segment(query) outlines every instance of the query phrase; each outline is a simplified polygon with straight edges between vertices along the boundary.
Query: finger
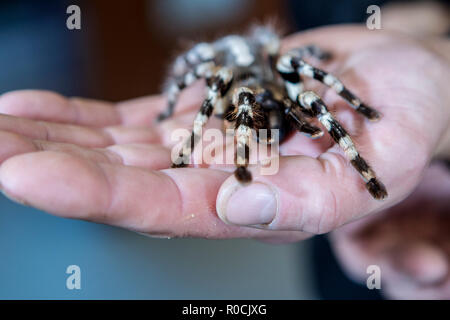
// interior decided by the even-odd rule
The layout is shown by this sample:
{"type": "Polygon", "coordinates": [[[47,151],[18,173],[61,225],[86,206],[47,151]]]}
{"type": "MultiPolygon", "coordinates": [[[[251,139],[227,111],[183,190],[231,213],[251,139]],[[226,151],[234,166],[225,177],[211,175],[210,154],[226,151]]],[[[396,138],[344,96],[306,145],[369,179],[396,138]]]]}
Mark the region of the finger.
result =
{"type": "Polygon", "coordinates": [[[159,135],[155,129],[148,127],[116,127],[96,128],[67,124],[54,123],[52,122],[38,121],[6,115],[0,115],[0,130],[7,131],[23,135],[33,139],[46,140],[56,142],[62,142],[75,144],[86,147],[104,147],[110,145],[121,143],[159,143],[159,135]]]}
{"type": "Polygon", "coordinates": [[[102,101],[80,98],[67,98],[54,92],[37,90],[21,90],[5,93],[0,98],[0,113],[31,119],[53,122],[68,123],[87,126],[99,127],[117,125],[120,123],[120,115],[115,107],[112,103],[102,101]]]}
{"type": "Polygon", "coordinates": [[[105,132],[92,128],[85,127],[40,121],[33,121],[33,120],[6,115],[0,115],[0,130],[6,131],[23,135],[33,139],[48,140],[58,142],[66,142],[91,147],[100,147],[113,144],[113,139],[105,132]]]}
{"type": "MultiPolygon", "coordinates": [[[[158,96],[144,97],[118,103],[117,106],[120,116],[122,124],[126,126],[148,126],[155,125],[155,121],[157,117],[167,106],[167,98],[159,94],[158,96]]],[[[175,107],[174,116],[180,115],[190,111],[197,111],[200,107],[200,105],[205,96],[204,90],[205,86],[203,81],[197,81],[196,83],[182,91],[175,107]]]]}
{"type": "Polygon", "coordinates": [[[143,144],[133,144],[115,145],[105,148],[86,149],[75,145],[63,143],[59,143],[35,140],[33,143],[40,151],[52,151],[63,152],[72,155],[84,158],[88,160],[96,162],[139,167],[154,170],[159,170],[164,169],[170,166],[170,150],[159,145],[143,144]]]}
{"type": "Polygon", "coordinates": [[[443,282],[449,274],[450,268],[447,255],[442,249],[430,244],[417,242],[415,243],[411,243],[398,245],[387,253],[389,256],[388,260],[397,277],[401,279],[406,279],[415,283],[421,286],[425,286],[436,285],[443,282]]]}
{"type": "Polygon", "coordinates": [[[367,191],[361,178],[335,146],[316,159],[302,156],[282,157],[277,165],[271,164],[273,171],[265,175],[260,166],[251,167],[253,181],[249,186],[244,186],[237,182],[234,176],[229,178],[220,190],[217,201],[217,210],[220,217],[226,222],[238,225],[244,225],[275,230],[295,230],[316,233],[323,233],[328,232],[343,224],[373,212],[378,211],[399,201],[417,184],[421,170],[417,169],[417,173],[408,172],[410,176],[400,170],[395,174],[387,174],[386,168],[392,169],[400,164],[395,165],[390,161],[384,161],[373,153],[368,153],[373,162],[381,165],[374,167],[389,191],[389,197],[384,201],[375,201],[367,191]],[[394,186],[393,181],[404,181],[403,185],[394,186]]]}
{"type": "Polygon", "coordinates": [[[440,249],[431,245],[425,244],[418,244],[408,247],[407,245],[402,248],[398,247],[399,251],[393,250],[390,256],[383,256],[378,258],[380,268],[384,278],[384,292],[388,297],[396,299],[448,299],[450,296],[450,275],[448,272],[448,256],[444,255],[440,249]],[[413,264],[406,266],[402,262],[408,262],[413,264]],[[400,254],[400,257],[394,257],[395,254],[400,254]],[[405,259],[409,261],[402,260],[405,259]]]}
{"type": "Polygon", "coordinates": [[[134,127],[116,126],[111,127],[106,127],[101,129],[96,130],[101,133],[106,133],[112,140],[114,144],[125,144],[136,143],[159,144],[161,141],[161,136],[157,129],[153,127],[146,127],[140,126],[134,127]]]}
{"type": "Polygon", "coordinates": [[[35,140],[13,133],[0,131],[0,139],[2,146],[0,153],[0,163],[14,156],[26,153],[41,151],[55,151],[62,152],[81,157],[95,162],[99,162],[141,167],[156,170],[166,168],[170,166],[170,150],[159,145],[149,144],[131,144],[115,145],[105,148],[84,148],[73,144],[53,142],[42,140],[35,140]]]}
{"type": "MultiPolygon", "coordinates": [[[[386,213],[383,229],[372,235],[374,238],[370,244],[361,241],[359,237],[355,237],[355,228],[350,224],[332,233],[331,242],[335,254],[347,275],[357,282],[364,282],[367,278],[367,267],[374,264],[380,267],[384,281],[384,291],[394,298],[407,299],[423,299],[432,297],[439,298],[444,296],[450,282],[448,256],[442,248],[415,240],[411,242],[407,234],[403,234],[410,222],[404,220],[401,228],[390,225],[389,216],[392,212],[386,213]]],[[[365,219],[361,219],[357,224],[364,224],[365,219]]],[[[371,231],[367,230],[366,235],[371,231]]]]}
{"type": "MultiPolygon", "coordinates": [[[[275,237],[277,233],[226,225],[215,214],[215,201],[218,189],[229,174],[220,171],[197,169],[176,169],[159,172],[144,170],[139,168],[95,162],[65,153],[49,151],[29,153],[13,157],[5,161],[0,167],[0,182],[4,193],[12,199],[67,218],[82,219],[124,227],[135,231],[154,235],[177,236],[196,236],[216,238],[241,237],[263,238],[268,235],[275,237]]],[[[296,239],[308,237],[310,235],[297,233],[296,239]]]]}
{"type": "Polygon", "coordinates": [[[157,170],[168,168],[171,165],[170,150],[160,145],[144,144],[127,144],[123,145],[115,145],[108,147],[104,150],[100,149],[101,152],[112,153],[116,156],[120,157],[120,164],[127,166],[134,166],[148,169],[157,170]]]}
{"type": "MultiPolygon", "coordinates": [[[[123,124],[129,126],[146,126],[153,125],[158,114],[163,111],[166,106],[166,98],[161,95],[145,97],[122,102],[116,104],[108,102],[77,97],[67,98],[54,92],[38,90],[19,90],[6,93],[0,96],[0,113],[14,116],[43,121],[64,123],[96,127],[115,126],[123,124]]],[[[200,103],[203,98],[202,90],[204,86],[203,82],[199,81],[183,91],[176,107],[175,114],[180,114],[184,112],[198,108],[200,103]]]]}

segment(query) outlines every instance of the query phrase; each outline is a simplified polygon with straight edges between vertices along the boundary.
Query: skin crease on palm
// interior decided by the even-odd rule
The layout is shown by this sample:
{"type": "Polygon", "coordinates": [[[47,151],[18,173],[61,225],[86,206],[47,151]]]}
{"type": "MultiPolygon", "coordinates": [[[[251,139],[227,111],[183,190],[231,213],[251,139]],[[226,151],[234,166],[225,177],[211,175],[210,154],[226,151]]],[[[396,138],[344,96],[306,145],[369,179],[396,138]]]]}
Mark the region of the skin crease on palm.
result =
{"type": "MultiPolygon", "coordinates": [[[[204,86],[200,81],[182,93],[174,117],[156,125],[155,118],[165,107],[165,98],[161,96],[146,97],[118,103],[112,103],[76,98],[67,99],[55,93],[30,90],[7,93],[0,97],[0,138],[2,142],[0,174],[1,190],[11,199],[63,217],[86,220],[118,226],[149,235],[166,237],[251,238],[273,242],[289,242],[302,240],[315,234],[328,232],[352,221],[390,208],[405,199],[418,185],[431,158],[450,156],[449,108],[450,58],[449,43],[441,39],[418,40],[409,36],[381,30],[370,31],[360,25],[321,28],[287,37],[283,43],[283,50],[313,43],[334,53],[334,59],[326,64],[315,64],[339,77],[348,88],[384,115],[379,122],[369,122],[353,112],[335,93],[311,80],[306,87],[316,91],[348,130],[362,154],[373,167],[389,192],[388,198],[382,202],[372,199],[356,172],[326,134],[319,140],[311,140],[297,133],[282,144],[279,171],[276,175],[260,175],[257,167],[250,167],[256,187],[267,186],[276,196],[275,218],[267,223],[248,226],[233,224],[227,217],[227,202],[233,192],[240,188],[230,171],[219,166],[195,168],[170,169],[171,133],[174,129],[190,127],[204,95],[204,86]]],[[[218,119],[212,119],[208,127],[221,127],[218,119]]]]}

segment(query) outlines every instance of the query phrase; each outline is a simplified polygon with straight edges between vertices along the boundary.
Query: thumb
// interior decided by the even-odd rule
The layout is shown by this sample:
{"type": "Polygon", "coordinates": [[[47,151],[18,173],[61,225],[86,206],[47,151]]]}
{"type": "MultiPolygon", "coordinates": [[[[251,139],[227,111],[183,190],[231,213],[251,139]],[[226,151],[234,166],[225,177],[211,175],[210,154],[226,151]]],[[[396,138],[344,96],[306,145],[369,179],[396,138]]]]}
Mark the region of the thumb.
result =
{"type": "MultiPolygon", "coordinates": [[[[317,159],[303,156],[280,157],[279,162],[279,171],[274,175],[263,175],[260,167],[254,167],[250,168],[253,178],[252,184],[244,185],[240,184],[233,175],[225,181],[219,190],[216,207],[219,216],[224,222],[237,225],[276,230],[289,230],[302,231],[316,234],[328,232],[349,221],[376,210],[380,210],[394,200],[395,197],[390,197],[385,201],[374,200],[367,191],[363,181],[341,153],[332,148],[317,159]]],[[[383,181],[389,190],[390,181],[383,181]]]]}

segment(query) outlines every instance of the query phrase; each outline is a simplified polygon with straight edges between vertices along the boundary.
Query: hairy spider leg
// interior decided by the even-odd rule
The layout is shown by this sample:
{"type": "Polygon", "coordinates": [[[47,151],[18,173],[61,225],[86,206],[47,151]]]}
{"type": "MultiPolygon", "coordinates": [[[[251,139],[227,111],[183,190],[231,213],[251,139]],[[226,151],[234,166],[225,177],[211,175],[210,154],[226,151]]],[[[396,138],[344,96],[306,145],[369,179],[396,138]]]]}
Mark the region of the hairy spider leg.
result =
{"type": "Polygon", "coordinates": [[[213,46],[213,45],[209,43],[202,42],[197,44],[193,47],[187,51],[177,57],[172,65],[171,76],[178,77],[183,75],[198,65],[205,62],[213,61],[216,57],[216,51],[213,46]]]}
{"type": "Polygon", "coordinates": [[[211,75],[212,70],[214,66],[214,59],[216,56],[216,52],[211,44],[202,42],[196,45],[186,52],[178,56],[172,66],[170,76],[165,86],[164,92],[168,100],[167,105],[167,109],[158,116],[158,122],[170,117],[173,113],[179,94],[183,89],[191,84],[196,80],[200,78],[204,78],[211,75]]]}
{"type": "Polygon", "coordinates": [[[202,104],[200,109],[194,121],[193,128],[191,134],[180,151],[177,160],[172,164],[172,168],[183,167],[187,166],[189,163],[190,157],[196,144],[201,137],[202,128],[206,124],[218,102],[227,93],[231,86],[233,78],[233,72],[229,69],[222,66],[211,78],[207,79],[208,92],[207,97],[202,104]]]}
{"type": "Polygon", "coordinates": [[[353,166],[358,172],[366,183],[366,187],[370,194],[376,199],[381,200],[387,197],[387,192],[385,187],[382,182],[378,180],[374,171],[365,160],[361,157],[349,135],[339,122],[334,118],[318,95],[311,91],[306,91],[301,94],[299,98],[300,106],[308,110],[312,114],[317,117],[320,122],[327,130],[335,142],[343,149],[345,154],[353,166]]]}
{"type": "Polygon", "coordinates": [[[292,49],[290,52],[301,58],[305,57],[306,56],[317,58],[319,60],[324,61],[328,60],[332,58],[332,54],[330,52],[326,51],[315,45],[310,44],[312,45],[308,45],[292,49]]]}
{"type": "Polygon", "coordinates": [[[179,56],[175,61],[172,71],[172,76],[169,80],[164,91],[168,100],[166,110],[159,115],[157,120],[160,121],[164,120],[172,115],[180,92],[199,78],[205,78],[210,77],[215,65],[214,60],[219,53],[230,53],[234,58],[234,62],[239,66],[245,67],[253,63],[254,59],[249,46],[244,37],[233,35],[222,38],[214,43],[202,43],[198,44],[184,54],[179,56]]]}
{"type": "Polygon", "coordinates": [[[235,162],[237,167],[235,171],[235,176],[237,180],[243,183],[251,182],[252,176],[250,172],[247,168],[249,163],[250,149],[250,140],[252,137],[252,129],[258,128],[258,124],[261,119],[261,115],[259,114],[258,105],[253,91],[246,87],[240,87],[235,92],[233,96],[233,103],[235,106],[235,113],[234,117],[235,123],[236,141],[237,141],[235,157],[235,162]]]}
{"type": "Polygon", "coordinates": [[[278,54],[281,44],[280,37],[278,33],[277,33],[275,29],[267,26],[255,26],[252,30],[250,37],[257,43],[262,47],[264,52],[271,56],[274,56],[278,54]]]}
{"type": "Polygon", "coordinates": [[[182,75],[178,77],[170,79],[166,87],[165,94],[167,97],[168,101],[166,110],[160,114],[157,119],[159,121],[165,120],[167,118],[173,115],[174,109],[179,95],[182,90],[191,84],[198,79],[203,78],[207,78],[211,77],[214,71],[215,65],[214,61],[207,61],[209,62],[204,62],[197,65],[192,69],[188,71],[182,75]]]}
{"type": "MultiPolygon", "coordinates": [[[[276,99],[273,95],[268,89],[264,89],[263,93],[256,95],[257,102],[262,108],[266,110],[266,115],[268,110],[279,109],[282,115],[288,122],[292,127],[296,129],[300,132],[311,138],[317,138],[323,136],[323,131],[319,128],[309,123],[304,114],[301,110],[299,106],[286,96],[282,97],[282,99],[276,99]]],[[[274,127],[272,118],[269,113],[269,121],[268,127],[272,128],[274,127]]],[[[284,138],[282,133],[280,131],[280,142],[284,138]]]]}
{"type": "Polygon", "coordinates": [[[300,94],[304,91],[304,85],[302,80],[298,72],[291,66],[290,60],[286,59],[286,55],[284,55],[278,59],[276,67],[277,70],[284,82],[285,87],[289,98],[294,102],[298,103],[298,98],[300,94]]]}
{"type": "MultiPolygon", "coordinates": [[[[285,102],[286,107],[285,112],[286,114],[292,121],[297,130],[308,135],[312,138],[317,138],[323,135],[323,131],[318,128],[309,124],[299,110],[298,101],[299,97],[304,90],[304,84],[299,74],[290,64],[286,65],[286,59],[282,59],[280,58],[277,63],[277,70],[284,82],[288,97],[285,102]]],[[[304,114],[311,116],[313,115],[304,110],[304,114]]]]}
{"type": "Polygon", "coordinates": [[[261,114],[260,121],[260,127],[267,130],[265,134],[258,130],[256,133],[258,143],[271,144],[278,138],[278,142],[282,141],[288,132],[288,125],[285,120],[284,109],[284,104],[275,97],[270,89],[259,83],[253,89],[255,93],[255,101],[261,111],[257,114],[261,114]],[[276,136],[271,133],[273,129],[280,130],[276,136]]]}
{"type": "Polygon", "coordinates": [[[247,67],[251,65],[256,60],[247,41],[244,37],[236,35],[231,35],[220,39],[214,43],[214,47],[217,52],[221,52],[225,54],[231,55],[233,60],[233,64],[239,67],[247,67]]]}
{"type": "Polygon", "coordinates": [[[266,26],[262,27],[258,26],[253,28],[251,35],[252,40],[256,42],[262,49],[263,53],[267,54],[268,61],[269,65],[269,70],[272,76],[274,71],[275,71],[275,67],[276,61],[279,55],[279,50],[281,46],[281,42],[279,34],[274,30],[276,29],[266,26]]]}
{"type": "Polygon", "coordinates": [[[291,120],[291,122],[298,131],[313,139],[318,138],[323,136],[323,131],[319,128],[315,126],[308,122],[301,110],[300,106],[288,98],[285,98],[283,101],[285,108],[285,113],[291,120]]]}
{"type": "Polygon", "coordinates": [[[305,61],[291,52],[281,56],[277,65],[277,69],[282,73],[291,75],[293,71],[298,73],[300,75],[306,76],[317,80],[321,82],[334,90],[358,112],[370,120],[374,121],[378,120],[381,116],[379,112],[363,103],[363,102],[344,86],[342,82],[334,76],[305,62],[305,61]]]}

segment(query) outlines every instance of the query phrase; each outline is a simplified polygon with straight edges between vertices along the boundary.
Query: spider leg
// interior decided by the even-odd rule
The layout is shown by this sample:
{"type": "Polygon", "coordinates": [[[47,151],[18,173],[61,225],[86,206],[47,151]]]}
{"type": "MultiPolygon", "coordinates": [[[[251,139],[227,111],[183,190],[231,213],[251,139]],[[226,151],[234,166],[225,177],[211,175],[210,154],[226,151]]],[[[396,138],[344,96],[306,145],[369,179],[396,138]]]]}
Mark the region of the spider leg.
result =
{"type": "Polygon", "coordinates": [[[296,92],[288,86],[295,81],[300,82],[294,74],[301,75],[316,79],[329,87],[333,89],[357,111],[370,120],[375,121],[381,117],[380,113],[374,109],[366,105],[357,97],[343,85],[341,81],[334,76],[305,62],[301,57],[293,51],[291,51],[279,58],[277,65],[277,69],[285,81],[287,90],[291,90],[290,98],[293,99],[296,92]]]}
{"type": "Polygon", "coordinates": [[[322,100],[313,91],[306,91],[301,94],[299,98],[299,102],[302,107],[310,110],[318,119],[327,130],[335,142],[344,150],[345,154],[353,166],[360,174],[366,184],[366,187],[370,194],[376,199],[380,200],[387,197],[387,192],[385,187],[382,182],[378,180],[374,171],[365,160],[361,157],[352,140],[346,131],[336,119],[331,114],[322,100]]]}
{"type": "Polygon", "coordinates": [[[251,36],[252,40],[257,43],[257,45],[261,47],[262,51],[267,54],[268,62],[269,66],[270,76],[273,77],[273,72],[276,71],[275,67],[276,61],[278,57],[281,44],[280,36],[273,27],[269,26],[258,26],[253,28],[251,36]]]}
{"type": "Polygon", "coordinates": [[[179,95],[182,90],[191,84],[198,79],[211,77],[215,66],[214,62],[208,61],[209,62],[204,62],[197,65],[192,69],[187,71],[183,74],[177,77],[169,79],[167,86],[166,84],[165,94],[168,100],[167,109],[159,115],[157,120],[160,121],[164,120],[172,115],[179,95]]]}
{"type": "Polygon", "coordinates": [[[233,78],[232,70],[222,67],[215,72],[214,76],[207,81],[208,91],[208,95],[202,104],[200,109],[194,121],[192,132],[190,136],[186,141],[179,153],[177,160],[172,164],[172,168],[185,167],[189,162],[190,157],[196,144],[201,137],[201,132],[203,127],[207,122],[220,99],[227,93],[231,86],[233,78]]]}
{"type": "Polygon", "coordinates": [[[309,123],[304,116],[300,106],[294,103],[288,98],[283,100],[285,108],[285,113],[291,120],[291,122],[298,131],[314,139],[323,136],[323,131],[319,128],[309,123]]]}
{"type": "Polygon", "coordinates": [[[236,90],[233,96],[233,104],[236,105],[234,118],[235,122],[236,138],[237,142],[235,158],[236,165],[235,176],[237,180],[243,183],[249,182],[252,180],[252,176],[248,169],[250,150],[250,140],[252,137],[252,130],[258,127],[259,122],[261,119],[260,111],[257,104],[254,92],[250,89],[246,87],[241,87],[236,90]]]}
{"type": "Polygon", "coordinates": [[[319,60],[324,61],[328,60],[332,58],[332,56],[331,52],[327,51],[326,51],[315,45],[311,44],[312,45],[308,45],[297,48],[291,49],[293,50],[289,51],[294,53],[298,56],[304,58],[302,57],[308,56],[316,58],[319,60]]]}
{"type": "Polygon", "coordinates": [[[199,43],[183,54],[178,56],[172,66],[171,72],[164,91],[168,99],[168,103],[167,110],[159,115],[158,120],[159,122],[169,117],[173,114],[174,108],[179,94],[181,90],[193,83],[196,79],[208,76],[214,66],[214,60],[216,53],[212,45],[208,43],[199,43]]]}
{"type": "Polygon", "coordinates": [[[195,46],[185,54],[178,57],[175,62],[172,70],[173,78],[169,80],[165,90],[168,100],[168,105],[166,111],[162,113],[157,117],[159,122],[169,117],[173,114],[176,102],[181,91],[186,87],[190,85],[196,80],[200,78],[207,78],[212,75],[215,64],[214,60],[219,55],[226,53],[232,56],[235,63],[239,66],[246,67],[253,63],[255,58],[251,52],[251,48],[244,38],[240,36],[233,35],[225,37],[214,43],[200,43],[195,46]]]}
{"type": "Polygon", "coordinates": [[[292,72],[291,68],[287,69],[279,63],[277,65],[277,69],[283,80],[289,98],[284,100],[285,108],[285,113],[291,120],[297,130],[313,138],[321,137],[323,134],[322,130],[308,123],[308,122],[303,115],[314,116],[309,109],[301,108],[298,104],[298,100],[304,89],[303,81],[297,72],[292,72]]]}
{"type": "Polygon", "coordinates": [[[174,62],[171,69],[171,73],[174,77],[178,77],[183,75],[198,65],[205,62],[214,61],[216,56],[216,52],[212,44],[203,42],[197,44],[189,50],[182,54],[177,57],[174,62]]]}

